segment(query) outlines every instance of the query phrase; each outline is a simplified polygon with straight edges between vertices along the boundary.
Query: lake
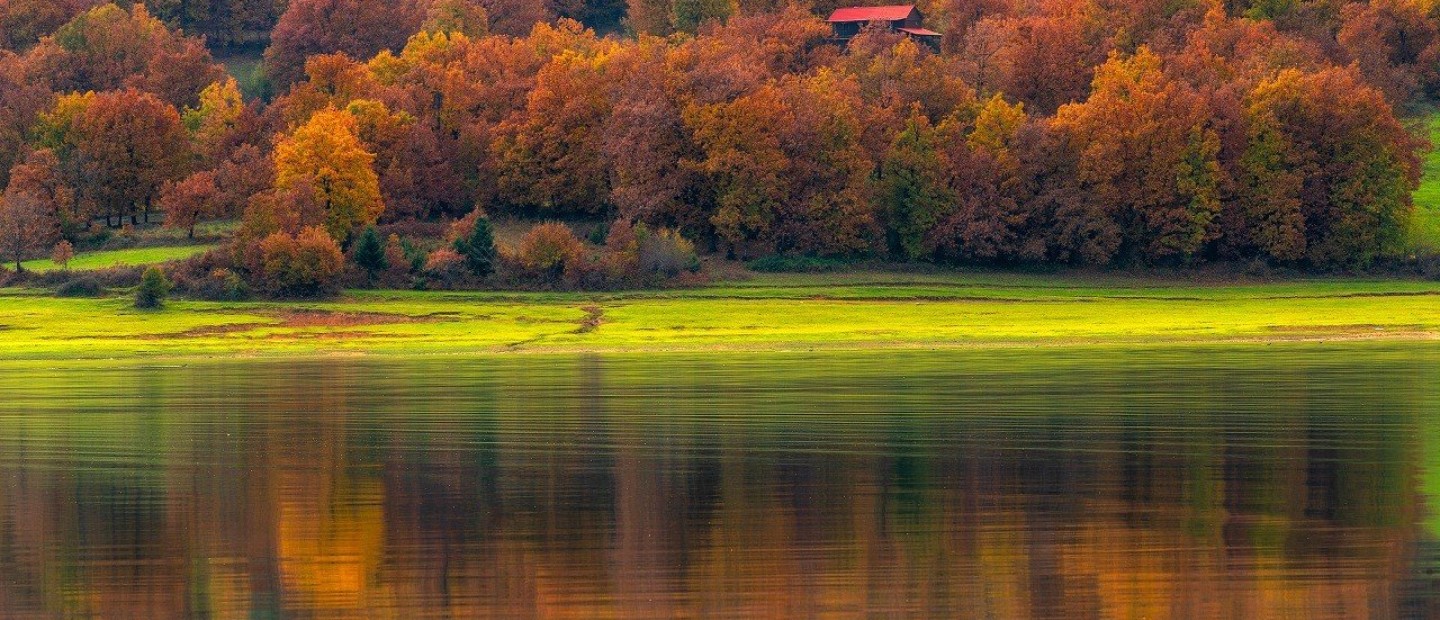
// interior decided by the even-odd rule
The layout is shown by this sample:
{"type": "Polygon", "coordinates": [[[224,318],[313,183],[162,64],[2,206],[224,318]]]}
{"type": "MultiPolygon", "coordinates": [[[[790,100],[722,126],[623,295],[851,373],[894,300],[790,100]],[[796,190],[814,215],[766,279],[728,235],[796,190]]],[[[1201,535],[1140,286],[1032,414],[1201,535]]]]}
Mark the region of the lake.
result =
{"type": "Polygon", "coordinates": [[[382,359],[242,360],[164,363],[16,364],[0,375],[0,617],[227,618],[713,617],[1178,618],[1421,618],[1440,613],[1440,346],[1351,344],[1156,349],[1074,348],[981,351],[382,359]]]}

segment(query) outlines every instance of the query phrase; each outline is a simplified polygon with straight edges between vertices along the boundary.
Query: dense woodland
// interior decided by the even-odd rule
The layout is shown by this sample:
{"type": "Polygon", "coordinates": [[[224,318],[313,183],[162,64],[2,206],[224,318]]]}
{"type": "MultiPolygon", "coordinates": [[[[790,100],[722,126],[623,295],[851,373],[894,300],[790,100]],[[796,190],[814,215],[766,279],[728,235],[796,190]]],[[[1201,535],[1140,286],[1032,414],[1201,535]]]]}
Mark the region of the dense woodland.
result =
{"type": "Polygon", "coordinates": [[[1429,0],[1209,2],[1205,0],[938,0],[921,6],[930,27],[945,33],[939,52],[878,29],[838,46],[822,18],[835,4],[785,5],[763,0],[408,0],[157,0],[125,6],[86,0],[2,0],[0,16],[0,249],[10,262],[117,227],[155,221],[189,231],[205,220],[241,220],[229,247],[206,257],[203,268],[276,294],[316,293],[357,264],[368,281],[402,285],[420,273],[447,286],[488,278],[547,279],[580,286],[676,275],[695,267],[692,244],[737,259],[782,255],[997,264],[1192,265],[1204,262],[1252,261],[1319,269],[1362,267],[1399,254],[1426,143],[1402,121],[1440,98],[1440,4],[1429,0]],[[495,249],[488,220],[496,217],[609,223],[587,242],[562,225],[539,225],[516,247],[495,249]],[[262,73],[237,83],[215,59],[263,49],[262,73]]]}

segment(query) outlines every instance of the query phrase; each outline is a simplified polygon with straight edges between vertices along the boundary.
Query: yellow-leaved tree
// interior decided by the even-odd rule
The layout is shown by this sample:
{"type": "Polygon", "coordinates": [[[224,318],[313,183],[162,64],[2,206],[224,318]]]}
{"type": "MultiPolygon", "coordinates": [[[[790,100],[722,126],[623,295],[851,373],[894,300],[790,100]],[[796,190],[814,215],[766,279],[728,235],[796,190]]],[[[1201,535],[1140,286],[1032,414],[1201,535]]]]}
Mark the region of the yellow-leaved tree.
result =
{"type": "Polygon", "coordinates": [[[186,108],[182,116],[183,123],[194,139],[198,153],[212,162],[223,158],[227,140],[234,134],[245,110],[245,104],[236,81],[233,77],[213,83],[201,92],[198,107],[186,108]]]}
{"type": "Polygon", "coordinates": [[[352,115],[344,111],[328,109],[315,114],[278,145],[275,150],[276,188],[284,192],[308,185],[324,214],[323,228],[338,242],[343,244],[358,230],[376,222],[385,208],[380,193],[378,177],[373,167],[375,156],[365,148],[357,133],[357,123],[352,115]]]}

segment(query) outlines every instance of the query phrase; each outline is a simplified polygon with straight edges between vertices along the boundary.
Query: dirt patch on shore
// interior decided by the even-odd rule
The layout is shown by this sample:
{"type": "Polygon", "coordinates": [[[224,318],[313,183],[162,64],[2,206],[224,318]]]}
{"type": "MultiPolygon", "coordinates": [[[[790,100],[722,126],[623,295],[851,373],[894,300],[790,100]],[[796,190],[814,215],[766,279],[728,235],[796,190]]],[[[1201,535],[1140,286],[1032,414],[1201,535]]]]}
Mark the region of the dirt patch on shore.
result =
{"type": "Polygon", "coordinates": [[[1332,334],[1357,334],[1381,332],[1416,333],[1421,333],[1425,331],[1424,326],[1418,325],[1344,324],[1338,325],[1272,325],[1267,327],[1270,331],[1280,333],[1296,333],[1305,334],[1309,333],[1332,334]]]}
{"type": "Polygon", "coordinates": [[[407,323],[432,322],[435,318],[409,315],[365,312],[338,312],[319,310],[297,310],[268,313],[281,321],[276,327],[297,328],[322,327],[350,327],[407,323]]]}
{"type": "MultiPolygon", "coordinates": [[[[257,311],[248,314],[271,318],[273,322],[260,322],[254,321],[197,327],[177,333],[152,335],[143,337],[150,340],[161,340],[175,338],[199,338],[242,333],[265,328],[287,328],[292,329],[325,328],[330,329],[413,323],[439,322],[459,318],[459,313],[439,313],[431,315],[411,315],[369,312],[338,312],[312,309],[303,310],[257,311]]],[[[337,335],[364,335],[364,333],[351,329],[346,331],[322,332],[337,335]]]]}
{"type": "Polygon", "coordinates": [[[182,338],[195,338],[243,332],[272,325],[268,323],[251,322],[209,326],[193,328],[177,334],[162,334],[149,336],[148,339],[165,339],[177,337],[182,338]]]}
{"type": "Polygon", "coordinates": [[[277,341],[329,340],[363,339],[373,335],[364,331],[342,330],[336,331],[294,332],[279,334],[269,334],[266,340],[277,341]]]}

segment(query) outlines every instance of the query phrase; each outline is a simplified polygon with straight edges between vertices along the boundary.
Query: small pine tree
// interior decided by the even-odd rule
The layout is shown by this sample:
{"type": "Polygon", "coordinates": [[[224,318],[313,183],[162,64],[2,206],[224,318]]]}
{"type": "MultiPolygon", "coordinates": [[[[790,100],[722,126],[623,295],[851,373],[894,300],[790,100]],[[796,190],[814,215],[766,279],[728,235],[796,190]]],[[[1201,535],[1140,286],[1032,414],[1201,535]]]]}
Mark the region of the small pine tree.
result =
{"type": "Polygon", "coordinates": [[[136,293],[135,306],[142,309],[154,309],[162,306],[171,288],[171,283],[158,267],[149,267],[143,274],[141,283],[136,293]]]}
{"type": "Polygon", "coordinates": [[[373,282],[376,274],[388,268],[385,245],[376,229],[372,226],[366,228],[360,237],[356,240],[353,252],[354,261],[360,268],[366,272],[368,280],[373,282]]]}
{"type": "Polygon", "coordinates": [[[494,272],[494,265],[497,254],[491,225],[488,219],[484,217],[478,217],[469,235],[457,239],[455,243],[455,251],[465,258],[467,267],[475,274],[482,277],[487,276],[494,272]]]}

